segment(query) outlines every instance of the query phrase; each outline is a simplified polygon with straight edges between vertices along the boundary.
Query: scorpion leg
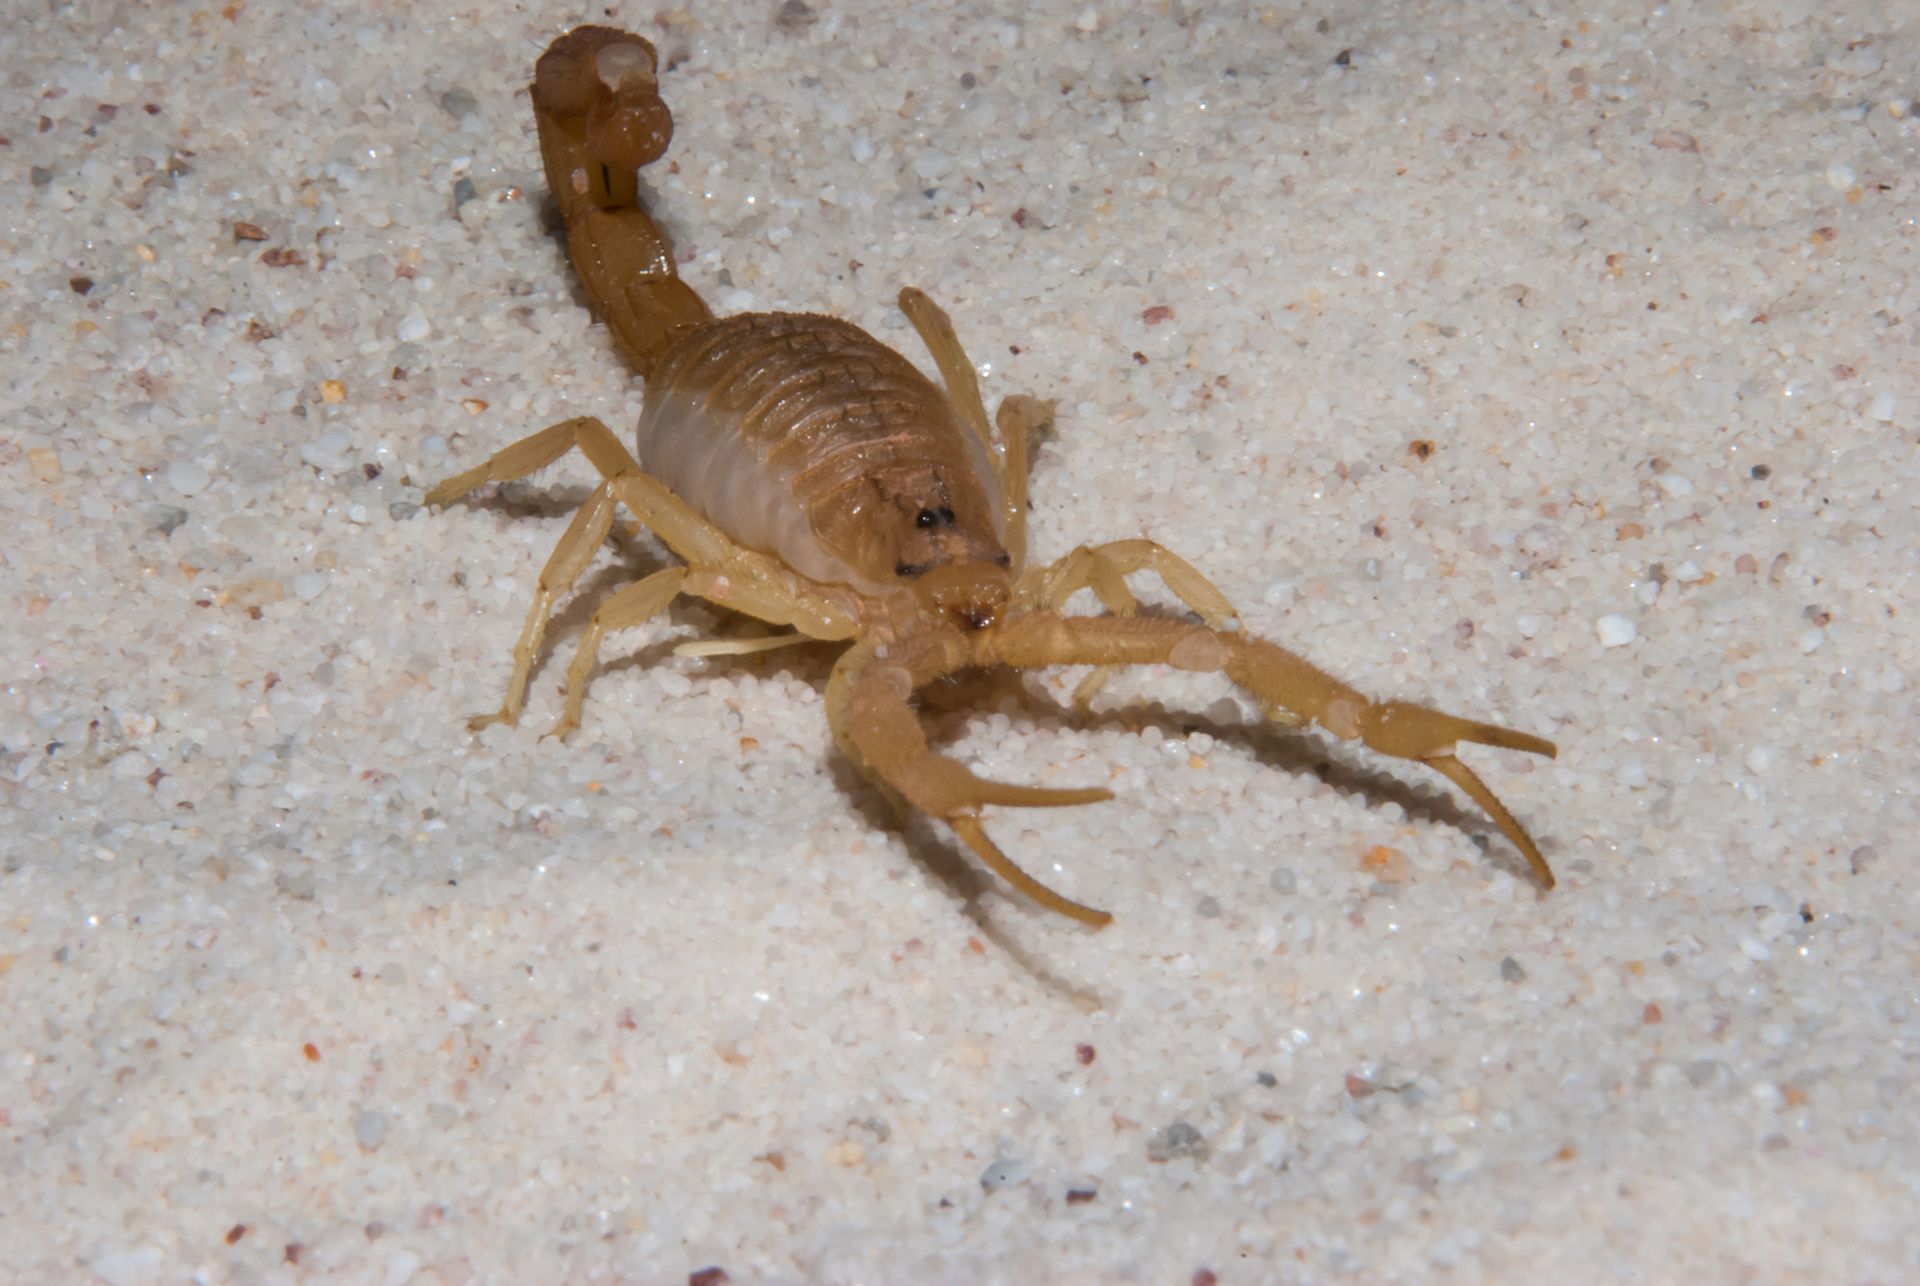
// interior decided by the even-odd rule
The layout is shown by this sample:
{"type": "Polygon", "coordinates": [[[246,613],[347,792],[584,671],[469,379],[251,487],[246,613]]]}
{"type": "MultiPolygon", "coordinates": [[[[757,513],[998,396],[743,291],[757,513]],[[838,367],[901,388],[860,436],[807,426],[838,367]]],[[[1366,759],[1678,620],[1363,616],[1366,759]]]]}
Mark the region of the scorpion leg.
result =
{"type": "MultiPolygon", "coordinates": [[[[1015,595],[1027,609],[1055,612],[1083,588],[1091,588],[1104,607],[1115,616],[1132,617],[1139,606],[1125,579],[1142,570],[1153,570],[1183,603],[1213,629],[1237,629],[1237,612],[1223,593],[1186,560],[1155,542],[1137,538],[1093,547],[1082,546],[1053,564],[1029,569],[1022,577],[1015,595]]],[[[1083,711],[1112,674],[1114,666],[1097,667],[1075,690],[1073,700],[1083,711]]]]}
{"type": "Polygon", "coordinates": [[[1155,572],[1180,601],[1213,629],[1236,629],[1237,612],[1223,593],[1187,561],[1154,541],[1131,539],[1094,546],[1082,546],[1054,563],[1030,569],[1022,577],[1016,593],[1022,604],[1038,611],[1057,611],[1079,590],[1090,587],[1108,610],[1120,616],[1131,616],[1138,606],[1124,579],[1145,569],[1155,572]]]}
{"type": "Polygon", "coordinates": [[[1003,399],[997,409],[995,420],[1001,446],[1003,463],[1001,478],[1005,510],[1003,544],[1009,552],[1015,572],[1025,569],[1027,554],[1027,519],[1029,480],[1033,439],[1053,428],[1055,403],[1025,395],[1014,395],[1003,399]]]}
{"type": "Polygon", "coordinates": [[[607,632],[640,625],[667,607],[680,592],[688,569],[675,567],[656,572],[637,582],[624,586],[596,609],[568,667],[565,711],[547,735],[564,739],[579,727],[587,684],[596,660],[600,643],[607,632]]]}
{"type": "Polygon", "coordinates": [[[513,670],[499,710],[469,719],[469,730],[477,731],[494,723],[517,724],[524,701],[531,671],[546,630],[555,598],[571,587],[591,561],[610,530],[614,508],[610,486],[603,482],[580,508],[553,549],[537,580],[534,597],[513,652],[513,670]]]}
{"type": "Polygon", "coordinates": [[[1245,634],[1153,618],[1073,617],[1037,612],[975,637],[976,663],[1029,668],[1063,665],[1167,664],[1193,672],[1219,672],[1257,697],[1278,722],[1313,722],[1342,739],[1357,739],[1377,752],[1422,763],[1448,778],[1479,805],[1523,855],[1544,887],[1553,888],[1554,876],[1531,837],[1480,778],[1455,756],[1456,743],[1464,741],[1555,757],[1556,746],[1541,738],[1490,724],[1471,721],[1403,700],[1374,701],[1277,645],[1245,634]]]}
{"type": "Polygon", "coordinates": [[[898,294],[898,305],[914,326],[940,371],[949,399],[999,471],[1004,467],[999,452],[995,449],[976,375],[947,313],[924,292],[914,287],[904,287],[898,294]]]}
{"type": "Polygon", "coordinates": [[[914,690],[972,662],[964,641],[921,638],[897,642],[884,649],[871,641],[857,644],[837,662],[827,689],[827,710],[836,743],[866,778],[880,787],[897,808],[905,804],[945,822],[987,866],[1031,899],[1053,911],[1098,928],[1110,921],[1111,915],[1059,895],[1018,867],[985,835],[977,811],[987,805],[1026,807],[1066,806],[1108,800],[1112,793],[1102,788],[1053,789],[996,782],[980,778],[956,760],[932,752],[908,701],[914,690]]]}
{"type": "MultiPolygon", "coordinates": [[[[777,624],[791,624],[811,638],[845,638],[854,632],[851,617],[834,603],[796,592],[769,557],[740,547],[638,466],[632,455],[600,420],[583,416],[551,426],[506,447],[485,462],[437,485],[423,499],[428,506],[444,506],[487,482],[511,481],[539,470],[577,446],[604,478],[574,518],[542,570],[533,602],[515,648],[513,673],[500,710],[469,722],[476,730],[495,722],[516,723],[523,706],[528,679],[546,629],[553,601],[576,581],[610,531],[615,500],[623,504],[691,567],[673,570],[687,579],[673,587],[777,624]]],[[[673,593],[639,616],[642,586],[664,587],[658,575],[622,590],[601,609],[610,614],[603,624],[598,613],[569,670],[568,711],[554,731],[562,733],[577,724],[585,683],[602,633],[626,624],[636,624],[666,605],[673,593]]]]}
{"type": "Polygon", "coordinates": [[[479,465],[442,481],[426,493],[422,503],[429,507],[444,507],[485,483],[510,481],[532,474],[557,460],[576,445],[581,435],[597,430],[611,438],[611,432],[597,420],[587,416],[561,422],[514,442],[479,465]]]}
{"type": "Polygon", "coordinates": [[[951,402],[983,446],[996,474],[1003,503],[1002,542],[1016,570],[1024,567],[1026,555],[1026,516],[1032,438],[1052,427],[1053,403],[1018,394],[1002,400],[990,431],[975,372],[946,312],[918,288],[906,287],[899,294],[899,306],[913,324],[939,368],[951,402]]]}

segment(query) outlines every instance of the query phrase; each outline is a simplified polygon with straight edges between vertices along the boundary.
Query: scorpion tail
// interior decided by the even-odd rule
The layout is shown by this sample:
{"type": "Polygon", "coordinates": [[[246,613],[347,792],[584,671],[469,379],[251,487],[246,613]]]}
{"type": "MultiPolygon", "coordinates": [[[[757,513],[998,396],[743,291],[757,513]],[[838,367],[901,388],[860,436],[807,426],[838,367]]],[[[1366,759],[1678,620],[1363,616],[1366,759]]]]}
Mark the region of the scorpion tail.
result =
{"type": "Polygon", "coordinates": [[[565,227],[570,257],[597,311],[608,324],[631,367],[644,378],[680,334],[711,321],[712,314],[700,297],[677,276],[671,242],[652,219],[641,198],[636,171],[663,156],[672,135],[672,118],[658,91],[655,48],[644,38],[611,28],[584,26],[560,36],[538,61],[531,91],[547,180],[565,227]]]}

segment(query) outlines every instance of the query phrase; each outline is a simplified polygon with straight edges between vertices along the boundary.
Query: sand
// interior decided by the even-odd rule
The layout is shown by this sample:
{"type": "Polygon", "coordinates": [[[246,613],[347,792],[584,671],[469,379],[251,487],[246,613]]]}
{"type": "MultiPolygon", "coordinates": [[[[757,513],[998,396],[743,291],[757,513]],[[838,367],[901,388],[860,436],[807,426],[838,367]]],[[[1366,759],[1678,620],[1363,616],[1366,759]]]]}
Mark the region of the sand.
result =
{"type": "Polygon", "coordinates": [[[227,6],[31,6],[1,48],[0,472],[5,699],[0,705],[0,1265],[9,1281],[206,1282],[750,1281],[1895,1280],[1920,1273],[1914,850],[1920,271],[1920,33],[1895,4],[1587,5],[1580,20],[1494,5],[1304,9],[1181,2],[944,7],[819,0],[616,10],[660,45],[679,136],[650,179],[691,283],[720,310],[798,308],[843,314],[925,363],[893,297],[916,283],[950,308],[987,391],[1058,398],[1060,422],[1034,469],[1035,556],[1144,533],[1191,557],[1268,634],[1367,688],[1553,737],[1560,759],[1467,752],[1543,843],[1561,886],[1542,895],[1505,841],[1431,773],[1317,736],[1270,731],[1221,683],[1164,669],[1124,674],[1079,718],[1072,671],[966,683],[928,706],[949,751],[991,777],[1115,789],[1098,807],[989,815],[989,829],[1038,876],[1117,915],[1095,934],[1022,902],[924,822],[904,833],[831,747],[821,701],[831,647],[702,661],[672,646],[753,628],[697,603],[611,641],[573,740],[541,740],[592,601],[667,559],[646,535],[621,533],[560,614],[522,726],[469,735],[464,717],[496,704],[535,574],[592,476],[579,460],[438,513],[420,508],[423,487],[569,414],[631,425],[641,394],[584,308],[549,229],[524,84],[547,40],[601,9],[238,0],[227,6]]]}

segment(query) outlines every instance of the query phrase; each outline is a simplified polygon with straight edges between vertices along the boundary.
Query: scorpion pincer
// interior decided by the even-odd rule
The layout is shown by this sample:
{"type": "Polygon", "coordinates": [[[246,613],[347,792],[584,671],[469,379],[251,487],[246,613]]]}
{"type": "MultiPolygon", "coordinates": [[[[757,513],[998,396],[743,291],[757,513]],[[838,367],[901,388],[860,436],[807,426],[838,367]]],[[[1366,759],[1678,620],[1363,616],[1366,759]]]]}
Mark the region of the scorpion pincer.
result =
{"type": "Polygon", "coordinates": [[[1051,789],[989,781],[929,747],[911,704],[915,691],[966,668],[1094,666],[1093,683],[1114,666],[1159,664],[1222,675],[1251,694],[1276,723],[1307,725],[1434,769],[1478,803],[1550,888],[1553,875],[1528,833],[1454,750],[1463,741],[1553,757],[1555,746],[1538,737],[1397,700],[1374,701],[1290,652],[1241,630],[1227,598],[1184,559],[1143,538],[1079,548],[1054,563],[1028,565],[1025,538],[1030,442],[1051,423],[1051,403],[1010,395],[989,420],[972,368],[945,313],[918,289],[903,289],[898,302],[931,353],[946,388],[858,327],[830,316],[755,312],[717,318],[676,272],[672,248],[638,193],[636,171],[663,156],[673,131],[650,43],[630,33],[589,25],[560,36],[538,61],[531,93],[546,174],[578,276],[646,392],[633,453],[597,418],[573,418],[527,437],[428,492],[426,504],[443,506],[483,484],[525,477],[577,447],[601,475],[541,571],[500,709],[473,722],[516,722],[555,598],[572,587],[608,535],[617,506],[624,506],[683,562],[621,587],[598,605],[569,665],[561,736],[577,727],[598,650],[607,632],[637,626],[687,594],[788,629],[770,639],[690,645],[701,654],[751,651],[806,640],[846,642],[827,686],[826,707],[837,748],[892,800],[940,819],[998,875],[1041,905],[1094,927],[1111,916],[1057,894],[1018,868],[984,832],[983,808],[1081,805],[1111,798],[1102,788],[1051,789]],[[1153,572],[1199,621],[1137,616],[1128,577],[1153,572]],[[1101,616],[1063,615],[1062,607],[1085,588],[1107,609],[1101,616]]]}

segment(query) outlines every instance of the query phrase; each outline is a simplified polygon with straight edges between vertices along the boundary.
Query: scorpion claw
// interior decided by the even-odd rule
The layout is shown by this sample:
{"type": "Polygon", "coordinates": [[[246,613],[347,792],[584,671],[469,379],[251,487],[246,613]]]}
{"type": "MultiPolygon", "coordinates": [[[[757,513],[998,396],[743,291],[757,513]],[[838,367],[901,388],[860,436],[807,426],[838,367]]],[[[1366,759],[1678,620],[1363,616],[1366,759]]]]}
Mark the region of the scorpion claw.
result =
{"type": "Polygon", "coordinates": [[[1488,723],[1465,719],[1410,702],[1389,700],[1371,703],[1356,713],[1358,734],[1368,746],[1388,754],[1425,764],[1451,781],[1479,805],[1511,843],[1522,853],[1539,882],[1548,890],[1555,886],[1555,877],[1531,836],[1484,782],[1454,754],[1457,743],[1468,742],[1555,758],[1557,746],[1543,738],[1488,723]]]}
{"type": "Polygon", "coordinates": [[[1114,793],[1104,788],[1091,787],[1058,789],[1028,786],[975,778],[978,802],[982,804],[1033,808],[1073,806],[1110,801],[1114,793]]]}
{"type": "Polygon", "coordinates": [[[1009,884],[1041,906],[1094,928],[1101,928],[1112,921],[1111,913],[1070,900],[1036,880],[1011,861],[986,834],[977,816],[961,815],[946,819],[953,832],[991,869],[1009,884]]]}

